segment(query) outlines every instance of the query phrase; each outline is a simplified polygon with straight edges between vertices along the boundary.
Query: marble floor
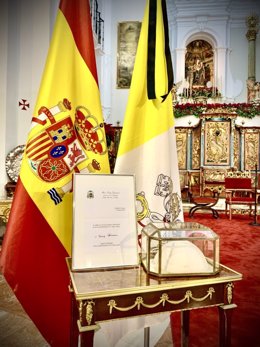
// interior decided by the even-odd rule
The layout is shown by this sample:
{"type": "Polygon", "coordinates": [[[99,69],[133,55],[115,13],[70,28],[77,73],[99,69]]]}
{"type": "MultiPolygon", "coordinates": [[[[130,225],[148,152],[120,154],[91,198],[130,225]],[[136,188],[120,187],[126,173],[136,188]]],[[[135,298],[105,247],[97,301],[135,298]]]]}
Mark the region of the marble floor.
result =
{"type": "MultiPolygon", "coordinates": [[[[26,347],[30,346],[37,347],[47,347],[48,345],[39,332],[33,323],[25,312],[8,285],[5,280],[2,274],[0,272],[0,347],[26,347]]],[[[1,239],[4,233],[5,229],[5,225],[0,224],[0,252],[1,250],[1,239]]]]}
{"type": "MultiPolygon", "coordinates": [[[[0,346],[3,347],[47,347],[49,346],[37,329],[36,327],[25,312],[9,287],[1,274],[0,275],[0,346]]],[[[169,326],[165,331],[160,340],[156,343],[155,347],[168,347],[173,346],[171,332],[169,326]]],[[[102,346],[95,346],[98,347],[104,347],[102,346]]]]}
{"type": "Polygon", "coordinates": [[[25,347],[32,346],[43,347],[47,347],[48,345],[39,332],[33,323],[24,311],[22,307],[7,284],[5,280],[0,273],[0,347],[25,347]]]}

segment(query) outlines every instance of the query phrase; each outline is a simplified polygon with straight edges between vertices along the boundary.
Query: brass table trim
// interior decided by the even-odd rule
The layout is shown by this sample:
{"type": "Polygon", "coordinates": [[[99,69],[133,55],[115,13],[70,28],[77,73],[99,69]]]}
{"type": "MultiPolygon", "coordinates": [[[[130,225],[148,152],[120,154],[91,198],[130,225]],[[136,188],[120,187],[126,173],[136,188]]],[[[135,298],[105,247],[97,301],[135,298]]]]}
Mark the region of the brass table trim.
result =
{"type": "Polygon", "coordinates": [[[201,302],[205,300],[209,297],[211,301],[212,297],[212,296],[215,291],[213,287],[210,287],[207,292],[207,294],[200,298],[197,298],[192,295],[192,291],[191,290],[187,290],[183,298],[178,300],[170,300],[168,294],[164,293],[162,295],[159,301],[154,304],[145,304],[144,299],[140,296],[137,297],[133,305],[126,307],[118,307],[116,301],[114,300],[109,300],[108,304],[109,308],[109,313],[112,314],[113,308],[116,310],[125,312],[131,310],[137,306],[137,308],[139,311],[141,306],[142,306],[146,308],[150,308],[152,309],[162,304],[163,308],[165,306],[165,302],[167,302],[173,305],[177,305],[187,300],[188,303],[190,303],[190,299],[199,302],[201,302]]]}
{"type": "MultiPolygon", "coordinates": [[[[77,287],[73,277],[72,275],[71,279],[77,300],[87,300],[99,298],[103,298],[118,294],[120,295],[139,294],[152,292],[159,291],[163,288],[161,284],[155,285],[157,284],[150,285],[150,287],[146,286],[141,287],[123,288],[113,289],[111,290],[95,291],[82,294],[77,291],[77,287]]],[[[179,289],[188,286],[188,285],[194,287],[202,285],[212,285],[222,283],[233,282],[238,281],[242,279],[242,274],[231,269],[225,266],[224,268],[234,273],[229,276],[219,278],[215,275],[206,277],[202,279],[190,278],[186,281],[178,281],[178,278],[175,277],[176,283],[163,283],[164,290],[179,289]]]]}

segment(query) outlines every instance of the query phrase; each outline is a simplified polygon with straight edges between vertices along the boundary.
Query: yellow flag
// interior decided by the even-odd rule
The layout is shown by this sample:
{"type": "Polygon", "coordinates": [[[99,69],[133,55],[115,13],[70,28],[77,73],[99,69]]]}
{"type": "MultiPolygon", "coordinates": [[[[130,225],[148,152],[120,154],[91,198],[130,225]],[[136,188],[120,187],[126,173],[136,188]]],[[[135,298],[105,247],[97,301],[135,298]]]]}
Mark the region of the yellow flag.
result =
{"type": "Polygon", "coordinates": [[[124,173],[135,174],[136,178],[137,200],[137,217],[140,228],[150,222],[155,223],[181,221],[183,220],[176,144],[171,89],[173,85],[173,76],[169,43],[166,5],[164,0],[149,0],[147,4],[141,30],[128,101],[114,173],[124,173]]]}

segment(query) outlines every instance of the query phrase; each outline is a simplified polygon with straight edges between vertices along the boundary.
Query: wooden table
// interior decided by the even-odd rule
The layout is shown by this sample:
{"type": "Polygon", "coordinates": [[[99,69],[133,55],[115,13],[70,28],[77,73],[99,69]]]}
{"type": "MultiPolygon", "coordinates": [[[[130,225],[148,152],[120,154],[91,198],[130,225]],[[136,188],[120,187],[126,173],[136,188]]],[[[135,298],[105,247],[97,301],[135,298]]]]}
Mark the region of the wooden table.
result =
{"type": "Polygon", "coordinates": [[[242,279],[242,274],[221,265],[219,274],[213,276],[187,277],[176,277],[164,279],[148,276],[141,266],[129,269],[76,272],[71,272],[71,258],[67,259],[71,281],[72,314],[71,329],[71,346],[78,346],[78,338],[81,334],[80,346],[93,347],[94,331],[100,328],[97,323],[120,318],[126,318],[165,312],[182,311],[182,346],[188,346],[189,320],[189,311],[196,308],[204,308],[217,305],[219,314],[219,346],[224,347],[230,346],[231,340],[231,313],[236,306],[233,301],[234,282],[242,279]]]}

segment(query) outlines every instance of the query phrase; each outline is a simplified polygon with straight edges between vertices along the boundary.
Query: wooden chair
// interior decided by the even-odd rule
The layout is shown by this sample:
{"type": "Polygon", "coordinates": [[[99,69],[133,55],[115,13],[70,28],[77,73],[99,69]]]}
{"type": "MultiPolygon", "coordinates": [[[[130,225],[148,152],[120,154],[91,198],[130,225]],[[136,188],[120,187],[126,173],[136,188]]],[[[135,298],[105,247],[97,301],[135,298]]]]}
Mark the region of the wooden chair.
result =
{"type": "Polygon", "coordinates": [[[250,172],[247,171],[243,172],[238,171],[234,172],[228,174],[228,175],[225,179],[225,213],[227,213],[229,209],[229,219],[232,220],[232,210],[235,208],[233,207],[238,205],[240,206],[244,205],[249,207],[249,212],[251,216],[252,211],[252,207],[255,203],[254,191],[252,187],[252,182],[250,172]]]}
{"type": "Polygon", "coordinates": [[[189,211],[189,217],[192,218],[195,212],[200,210],[201,211],[210,211],[215,219],[219,218],[219,215],[217,210],[213,208],[218,202],[219,201],[220,191],[216,189],[212,190],[206,188],[203,192],[203,196],[196,197],[192,197],[191,200],[193,204],[194,202],[194,206],[191,207],[189,211]]]}

